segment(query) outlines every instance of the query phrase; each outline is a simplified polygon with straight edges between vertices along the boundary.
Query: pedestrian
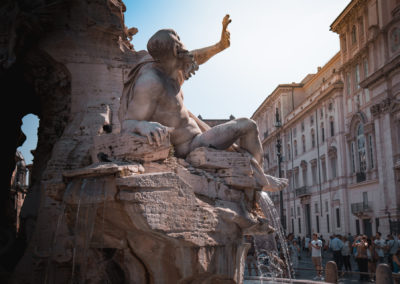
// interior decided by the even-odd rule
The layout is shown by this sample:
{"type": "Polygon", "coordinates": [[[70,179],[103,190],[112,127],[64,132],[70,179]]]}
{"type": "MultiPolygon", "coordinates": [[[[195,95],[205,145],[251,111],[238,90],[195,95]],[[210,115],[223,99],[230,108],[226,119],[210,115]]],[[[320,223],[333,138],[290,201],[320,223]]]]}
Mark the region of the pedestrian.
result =
{"type": "Polygon", "coordinates": [[[342,236],[338,235],[334,235],[330,242],[330,249],[332,250],[333,254],[333,258],[337,266],[338,271],[341,271],[342,269],[342,265],[343,261],[342,260],[342,256],[341,251],[344,245],[340,238],[342,236]]]}
{"type": "Polygon", "coordinates": [[[379,232],[377,232],[375,238],[374,243],[376,251],[376,253],[378,254],[379,260],[378,258],[378,263],[384,263],[384,256],[385,242],[381,237],[381,233],[379,232]]]}
{"type": "Polygon", "coordinates": [[[368,244],[367,252],[368,262],[368,270],[370,274],[370,278],[373,279],[375,279],[376,268],[378,260],[379,260],[379,256],[376,249],[374,242],[372,240],[368,238],[367,240],[368,244]]]}
{"type": "Polygon", "coordinates": [[[393,265],[393,255],[396,254],[399,248],[399,244],[397,239],[396,237],[396,241],[392,235],[388,235],[388,239],[386,248],[388,252],[388,264],[391,266],[392,272],[394,268],[393,265]]]}
{"type": "Polygon", "coordinates": [[[400,248],[393,256],[393,268],[394,266],[393,272],[395,273],[399,273],[400,271],[400,248]]]}
{"type": "Polygon", "coordinates": [[[351,266],[350,259],[351,251],[351,247],[352,243],[345,237],[343,237],[343,242],[344,244],[341,252],[344,266],[344,268],[346,271],[347,272],[352,271],[351,266]]]}
{"type": "Polygon", "coordinates": [[[300,255],[300,248],[298,244],[297,240],[293,240],[293,241],[290,246],[290,253],[292,261],[292,266],[294,270],[294,276],[296,273],[298,268],[300,255]]]}
{"type": "Polygon", "coordinates": [[[369,278],[367,272],[368,274],[368,260],[367,249],[368,247],[367,236],[365,235],[358,237],[355,241],[353,245],[357,250],[356,261],[360,272],[361,272],[360,276],[360,280],[363,281],[364,280],[368,281],[369,278]]]}
{"type": "Polygon", "coordinates": [[[309,246],[311,250],[311,253],[312,261],[316,270],[317,275],[314,278],[314,280],[324,280],[322,276],[322,257],[321,253],[322,247],[322,241],[318,239],[318,237],[316,233],[315,232],[312,236],[312,241],[311,241],[309,246]]]}
{"type": "Polygon", "coordinates": [[[309,246],[310,248],[309,244],[310,246],[310,236],[308,235],[306,235],[305,240],[305,248],[308,256],[310,255],[310,251],[309,246]]]}

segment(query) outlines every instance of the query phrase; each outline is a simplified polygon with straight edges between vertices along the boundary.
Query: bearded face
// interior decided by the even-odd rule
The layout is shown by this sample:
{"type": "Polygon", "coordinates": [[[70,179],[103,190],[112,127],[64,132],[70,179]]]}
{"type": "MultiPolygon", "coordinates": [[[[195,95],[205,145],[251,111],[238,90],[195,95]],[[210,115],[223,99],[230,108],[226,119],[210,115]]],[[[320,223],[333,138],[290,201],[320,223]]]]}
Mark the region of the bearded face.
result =
{"type": "Polygon", "coordinates": [[[178,42],[180,43],[176,46],[176,55],[178,59],[179,65],[179,69],[181,70],[183,78],[187,80],[200,68],[194,59],[194,56],[184,47],[182,43],[178,42]]]}

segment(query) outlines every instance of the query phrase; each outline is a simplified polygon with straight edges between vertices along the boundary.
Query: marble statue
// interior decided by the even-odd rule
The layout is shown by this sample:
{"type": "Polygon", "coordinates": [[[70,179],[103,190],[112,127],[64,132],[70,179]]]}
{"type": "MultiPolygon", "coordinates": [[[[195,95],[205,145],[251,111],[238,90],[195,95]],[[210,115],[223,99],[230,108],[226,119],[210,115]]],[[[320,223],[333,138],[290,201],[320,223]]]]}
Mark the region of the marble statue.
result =
{"type": "Polygon", "coordinates": [[[135,133],[148,138],[149,143],[159,145],[169,135],[177,157],[185,158],[192,150],[201,147],[208,147],[220,150],[224,150],[229,148],[250,153],[252,157],[252,163],[257,172],[257,182],[266,190],[274,191],[283,189],[288,183],[287,179],[280,179],[264,174],[262,170],[263,160],[263,152],[261,142],[258,135],[258,127],[253,120],[246,118],[239,118],[211,128],[192,114],[184,105],[183,100],[182,84],[192,76],[198,70],[198,66],[206,62],[212,57],[230,46],[230,34],[227,28],[231,20],[227,14],[222,21],[222,32],[220,41],[216,44],[205,48],[188,51],[175,31],[171,29],[164,29],[157,32],[149,39],[147,46],[149,54],[132,69],[125,84],[119,111],[119,117],[121,124],[121,132],[135,133]],[[233,143],[238,140],[240,141],[239,146],[233,143]]]}

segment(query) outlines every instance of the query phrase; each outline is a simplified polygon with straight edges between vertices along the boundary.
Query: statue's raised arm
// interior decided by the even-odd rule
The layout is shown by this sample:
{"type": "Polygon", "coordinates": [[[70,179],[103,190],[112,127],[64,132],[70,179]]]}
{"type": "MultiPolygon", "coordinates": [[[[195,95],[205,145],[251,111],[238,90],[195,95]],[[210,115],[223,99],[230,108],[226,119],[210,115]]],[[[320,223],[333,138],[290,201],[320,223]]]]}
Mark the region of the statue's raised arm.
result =
{"type": "Polygon", "coordinates": [[[229,15],[227,15],[223,18],[222,25],[222,29],[221,38],[219,42],[214,45],[207,47],[191,51],[197,64],[200,65],[204,63],[210,59],[211,57],[220,52],[224,50],[230,46],[230,33],[227,28],[229,24],[230,24],[232,20],[231,20],[229,15]]]}

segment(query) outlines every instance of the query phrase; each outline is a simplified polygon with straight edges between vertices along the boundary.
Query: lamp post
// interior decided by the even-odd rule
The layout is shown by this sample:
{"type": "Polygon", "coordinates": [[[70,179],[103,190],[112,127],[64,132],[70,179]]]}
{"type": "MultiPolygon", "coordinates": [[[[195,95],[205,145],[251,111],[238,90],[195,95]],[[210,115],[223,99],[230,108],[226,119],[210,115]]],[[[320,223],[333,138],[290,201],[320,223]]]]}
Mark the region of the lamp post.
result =
{"type": "MultiPolygon", "coordinates": [[[[277,130],[276,141],[277,154],[278,166],[278,177],[282,179],[281,166],[282,156],[281,151],[282,143],[281,145],[280,133],[280,129],[282,126],[282,124],[280,120],[278,108],[276,108],[276,114],[275,112],[276,119],[275,126],[277,130]]],[[[280,216],[282,227],[285,228],[284,216],[283,211],[283,192],[281,189],[280,194],[280,216]]]]}

